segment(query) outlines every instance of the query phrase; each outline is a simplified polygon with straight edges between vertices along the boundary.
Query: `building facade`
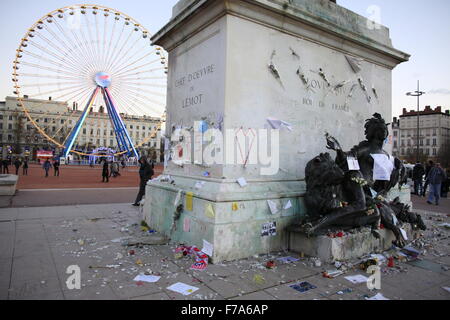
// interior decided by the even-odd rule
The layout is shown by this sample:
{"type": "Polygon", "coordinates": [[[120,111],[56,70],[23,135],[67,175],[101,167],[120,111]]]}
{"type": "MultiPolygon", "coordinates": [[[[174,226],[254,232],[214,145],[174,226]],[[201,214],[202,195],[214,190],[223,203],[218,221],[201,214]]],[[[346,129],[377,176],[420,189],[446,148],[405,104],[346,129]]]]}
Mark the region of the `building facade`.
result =
{"type": "MultiPolygon", "coordinates": [[[[41,134],[29,120],[17,102],[16,97],[6,97],[5,101],[0,103],[0,140],[1,156],[6,157],[11,154],[27,156],[31,159],[35,159],[37,150],[53,150],[55,155],[59,155],[62,150],[41,134]]],[[[67,103],[49,100],[29,99],[25,97],[24,104],[33,119],[49,136],[63,144],[66,138],[76,124],[82,113],[76,105],[68,106],[67,103]]],[[[73,148],[78,151],[88,153],[100,147],[110,148],[117,151],[117,140],[108,114],[104,112],[104,107],[99,106],[96,112],[91,109],[80,131],[73,148]]],[[[142,146],[138,148],[139,154],[149,156],[159,162],[161,155],[161,131],[158,127],[160,122],[160,118],[122,114],[121,115],[132,140],[136,146],[147,140],[142,146]],[[148,140],[153,131],[157,129],[157,134],[148,140]]],[[[80,158],[74,155],[75,160],[80,158]]]]}
{"type": "Polygon", "coordinates": [[[417,140],[419,143],[419,160],[423,162],[429,159],[445,163],[450,156],[448,154],[450,147],[450,114],[448,109],[444,113],[439,105],[434,109],[427,105],[423,111],[419,111],[419,116],[415,110],[408,111],[404,107],[402,115],[393,119],[392,127],[393,137],[393,155],[398,157],[411,163],[417,162],[417,140]],[[417,120],[419,117],[419,137],[418,134],[418,127],[417,120]]]}

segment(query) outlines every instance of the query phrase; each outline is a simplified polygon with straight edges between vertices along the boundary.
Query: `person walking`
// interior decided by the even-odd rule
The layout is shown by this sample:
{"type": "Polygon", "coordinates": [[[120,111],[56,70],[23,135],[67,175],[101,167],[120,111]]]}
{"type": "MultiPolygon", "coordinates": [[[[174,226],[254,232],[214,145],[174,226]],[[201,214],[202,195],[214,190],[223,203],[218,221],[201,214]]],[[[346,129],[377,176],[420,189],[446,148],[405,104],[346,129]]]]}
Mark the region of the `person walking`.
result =
{"type": "Polygon", "coordinates": [[[28,174],[28,161],[25,159],[23,163],[23,174],[24,176],[28,174]]]}
{"type": "Polygon", "coordinates": [[[14,161],[14,165],[16,169],[16,173],[14,174],[19,175],[19,170],[21,166],[21,162],[19,158],[18,158],[14,161]]]}
{"type": "Polygon", "coordinates": [[[429,183],[427,178],[428,178],[429,173],[434,164],[435,163],[431,160],[430,159],[426,165],[425,170],[425,183],[423,189],[422,196],[425,197],[427,189],[429,183]]]}
{"type": "Polygon", "coordinates": [[[427,179],[429,183],[430,187],[430,190],[427,202],[428,204],[432,204],[433,198],[434,198],[436,206],[437,205],[439,205],[439,201],[441,192],[441,186],[442,182],[446,180],[446,174],[438,162],[430,171],[427,179]]]}
{"type": "Polygon", "coordinates": [[[145,193],[145,189],[147,182],[151,179],[154,174],[153,168],[152,167],[148,162],[146,157],[142,156],[139,160],[140,166],[139,172],[140,180],[140,185],[139,192],[134,203],[133,202],[133,206],[139,206],[139,204],[143,197],[145,193]]]}
{"type": "Polygon", "coordinates": [[[60,169],[60,165],[59,160],[55,160],[53,164],[54,170],[54,176],[58,176],[59,177],[60,172],[59,167],[60,169]]]}
{"type": "Polygon", "coordinates": [[[102,182],[109,182],[109,177],[110,175],[108,162],[109,161],[105,160],[103,165],[102,176],[102,182]]]}
{"type": "Polygon", "coordinates": [[[118,162],[112,162],[111,167],[111,173],[113,177],[115,177],[120,176],[119,167],[119,166],[118,162]]]}
{"type": "Polygon", "coordinates": [[[3,159],[1,162],[2,170],[2,174],[9,174],[9,170],[8,167],[9,163],[7,159],[3,159]]]}
{"type": "Polygon", "coordinates": [[[443,198],[447,198],[450,186],[450,168],[447,168],[446,171],[446,179],[443,181],[441,189],[441,197],[443,198]]]}
{"type": "Polygon", "coordinates": [[[46,173],[45,177],[49,177],[48,176],[49,171],[52,166],[49,160],[50,159],[48,159],[44,162],[43,167],[46,173]]]}
{"type": "Polygon", "coordinates": [[[420,196],[422,194],[423,190],[423,175],[425,174],[425,170],[423,166],[420,162],[417,162],[413,169],[413,173],[414,189],[414,193],[418,196],[420,196]]]}

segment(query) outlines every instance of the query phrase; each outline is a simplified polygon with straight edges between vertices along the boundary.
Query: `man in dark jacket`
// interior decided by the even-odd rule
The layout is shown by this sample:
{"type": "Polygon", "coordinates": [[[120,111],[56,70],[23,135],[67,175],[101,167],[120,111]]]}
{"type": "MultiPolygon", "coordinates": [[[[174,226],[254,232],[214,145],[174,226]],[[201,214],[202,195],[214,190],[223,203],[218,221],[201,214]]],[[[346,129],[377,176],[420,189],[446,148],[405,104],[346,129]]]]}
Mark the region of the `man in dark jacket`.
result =
{"type": "Polygon", "coordinates": [[[430,187],[430,191],[429,196],[427,202],[428,204],[432,204],[433,196],[436,203],[434,204],[439,205],[439,201],[441,192],[441,186],[442,182],[446,180],[446,174],[438,162],[430,171],[428,176],[427,179],[429,183],[430,187]]]}
{"type": "Polygon", "coordinates": [[[19,175],[19,169],[21,166],[21,162],[18,158],[14,161],[14,165],[16,169],[16,175],[19,175]]]}
{"type": "Polygon", "coordinates": [[[102,182],[109,182],[109,177],[110,175],[108,162],[109,161],[105,160],[104,161],[102,172],[102,182]]]}
{"type": "Polygon", "coordinates": [[[429,173],[434,164],[434,162],[430,160],[429,160],[427,164],[426,163],[425,172],[425,183],[423,189],[422,195],[424,198],[427,190],[427,188],[429,183],[427,178],[428,178],[429,173]]]}
{"type": "Polygon", "coordinates": [[[415,194],[419,196],[422,194],[423,184],[423,175],[425,174],[425,170],[423,166],[420,162],[417,162],[413,169],[413,173],[414,189],[415,194]]]}
{"type": "Polygon", "coordinates": [[[140,187],[139,192],[133,206],[139,206],[139,202],[141,201],[145,193],[145,188],[147,183],[152,177],[154,173],[152,166],[148,162],[145,156],[143,156],[139,159],[140,167],[139,171],[140,179],[140,187]]]}
{"type": "Polygon", "coordinates": [[[7,159],[3,159],[1,162],[2,168],[2,173],[5,174],[9,174],[9,168],[8,170],[9,161],[7,159]]]}

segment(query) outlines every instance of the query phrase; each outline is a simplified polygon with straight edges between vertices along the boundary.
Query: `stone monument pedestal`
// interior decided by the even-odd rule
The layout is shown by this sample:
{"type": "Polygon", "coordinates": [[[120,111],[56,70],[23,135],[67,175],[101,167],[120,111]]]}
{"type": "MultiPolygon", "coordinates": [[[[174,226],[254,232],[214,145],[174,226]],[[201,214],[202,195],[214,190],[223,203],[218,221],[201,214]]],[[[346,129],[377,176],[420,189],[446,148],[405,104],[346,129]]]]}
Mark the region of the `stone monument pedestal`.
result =
{"type": "Polygon", "coordinates": [[[17,186],[18,178],[18,176],[14,175],[6,175],[2,174],[1,176],[0,174],[0,196],[11,196],[15,194],[17,186]]]}
{"type": "Polygon", "coordinates": [[[174,8],[171,21],[152,37],[153,43],[163,47],[169,54],[166,136],[166,163],[164,174],[168,181],[150,181],[147,186],[143,217],[151,227],[178,242],[202,247],[204,239],[214,246],[212,261],[231,260],[287,248],[287,227],[298,222],[305,213],[303,198],[305,192],[304,169],[310,159],[325,150],[325,130],[336,137],[346,151],[364,137],[364,121],[377,111],[386,119],[391,118],[391,71],[398,64],[407,60],[409,56],[393,48],[387,27],[375,26],[366,19],[330,1],[319,0],[182,0],[174,8]],[[224,143],[206,136],[197,137],[211,127],[224,138],[224,143]],[[278,130],[267,119],[283,120],[292,126],[278,130]],[[173,138],[182,131],[190,133],[182,139],[173,138]],[[219,161],[207,162],[205,152],[219,161]],[[266,137],[258,130],[269,128],[266,137]],[[241,187],[237,180],[246,181],[241,187]]]}
{"type": "MultiPolygon", "coordinates": [[[[288,227],[289,235],[289,250],[293,252],[305,254],[307,256],[320,258],[324,262],[345,261],[360,258],[369,254],[380,253],[392,247],[392,243],[395,239],[393,232],[387,229],[378,230],[381,239],[376,239],[371,233],[370,228],[355,229],[351,233],[347,233],[342,237],[337,237],[333,238],[325,235],[314,237],[308,237],[295,226],[288,227]]],[[[420,231],[415,231],[411,229],[410,224],[403,227],[407,234],[409,240],[417,239],[420,235],[420,231]]]]}

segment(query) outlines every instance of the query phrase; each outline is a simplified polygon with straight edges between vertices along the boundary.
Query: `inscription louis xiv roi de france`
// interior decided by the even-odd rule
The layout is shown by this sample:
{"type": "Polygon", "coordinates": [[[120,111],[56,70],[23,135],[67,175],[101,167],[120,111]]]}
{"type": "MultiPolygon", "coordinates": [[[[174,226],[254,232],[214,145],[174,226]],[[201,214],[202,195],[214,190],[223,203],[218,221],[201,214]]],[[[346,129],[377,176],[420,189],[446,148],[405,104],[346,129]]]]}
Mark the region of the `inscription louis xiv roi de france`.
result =
{"type": "MultiPolygon", "coordinates": [[[[191,86],[189,91],[195,91],[193,85],[196,81],[200,80],[209,75],[213,74],[215,71],[215,65],[211,64],[200,69],[196,71],[183,76],[179,78],[175,81],[175,88],[181,88],[185,86],[191,86]]],[[[182,108],[185,108],[193,106],[202,104],[205,99],[205,93],[198,93],[187,97],[183,99],[181,104],[182,108]]]]}

